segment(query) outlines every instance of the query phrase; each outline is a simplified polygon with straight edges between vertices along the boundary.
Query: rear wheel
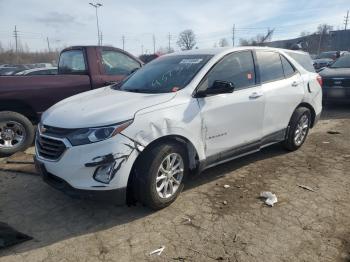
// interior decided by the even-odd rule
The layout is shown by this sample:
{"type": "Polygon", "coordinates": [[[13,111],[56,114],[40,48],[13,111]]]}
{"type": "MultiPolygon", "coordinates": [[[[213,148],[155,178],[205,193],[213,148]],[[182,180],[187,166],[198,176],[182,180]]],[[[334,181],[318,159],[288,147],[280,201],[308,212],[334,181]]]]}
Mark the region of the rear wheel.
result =
{"type": "Polygon", "coordinates": [[[8,155],[24,150],[32,144],[34,139],[34,128],[29,119],[22,115],[18,113],[10,111],[4,111],[0,113],[0,155],[8,155]]]}
{"type": "Polygon", "coordinates": [[[304,107],[298,107],[293,114],[289,124],[289,128],[286,140],[284,142],[284,147],[288,150],[293,151],[298,149],[302,146],[305,141],[308,134],[311,122],[311,114],[309,109],[304,107]]]}
{"type": "Polygon", "coordinates": [[[147,206],[155,210],[163,208],[171,204],[176,199],[183,189],[183,182],[188,170],[188,162],[186,152],[182,146],[176,143],[170,143],[166,144],[161,144],[152,148],[141,156],[137,164],[136,171],[136,191],[138,200],[147,206]]]}

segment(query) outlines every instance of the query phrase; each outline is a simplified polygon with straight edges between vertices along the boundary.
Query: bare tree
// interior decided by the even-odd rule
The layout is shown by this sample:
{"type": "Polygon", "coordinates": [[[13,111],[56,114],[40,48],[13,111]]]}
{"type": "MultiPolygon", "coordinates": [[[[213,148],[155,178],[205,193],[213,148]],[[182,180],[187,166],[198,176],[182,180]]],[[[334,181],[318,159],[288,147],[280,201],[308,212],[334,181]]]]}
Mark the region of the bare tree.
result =
{"type": "Polygon", "coordinates": [[[259,46],[263,45],[267,42],[270,41],[274,32],[274,29],[268,29],[268,30],[266,34],[259,34],[254,37],[250,39],[240,39],[240,45],[243,46],[259,46]]]}
{"type": "Polygon", "coordinates": [[[178,39],[177,44],[182,50],[189,50],[193,49],[196,44],[196,37],[193,31],[189,29],[181,32],[178,39]]]}
{"type": "Polygon", "coordinates": [[[220,38],[219,44],[218,42],[219,47],[225,47],[229,45],[229,44],[226,38],[222,38],[221,40],[220,38]]]}
{"type": "Polygon", "coordinates": [[[324,35],[329,34],[329,32],[333,30],[333,26],[326,24],[321,24],[319,25],[318,25],[317,29],[317,33],[320,34],[324,35]]]}

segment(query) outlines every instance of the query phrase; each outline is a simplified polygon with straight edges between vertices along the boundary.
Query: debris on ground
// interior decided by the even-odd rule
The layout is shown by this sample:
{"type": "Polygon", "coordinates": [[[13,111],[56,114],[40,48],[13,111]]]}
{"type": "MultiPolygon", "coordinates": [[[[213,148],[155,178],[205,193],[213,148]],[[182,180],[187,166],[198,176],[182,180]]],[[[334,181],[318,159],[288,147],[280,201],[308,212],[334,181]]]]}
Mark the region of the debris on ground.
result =
{"type": "Polygon", "coordinates": [[[187,223],[191,223],[191,219],[187,217],[182,217],[183,221],[187,223]]]}
{"type": "Polygon", "coordinates": [[[327,141],[324,141],[321,143],[325,144],[329,144],[331,142],[327,141]]]}
{"type": "Polygon", "coordinates": [[[231,187],[230,186],[230,185],[225,184],[223,187],[226,189],[231,187]]]}
{"type": "Polygon", "coordinates": [[[342,134],[338,131],[330,130],[326,133],[331,134],[342,134]]]}
{"type": "Polygon", "coordinates": [[[5,223],[0,222],[0,249],[15,245],[32,239],[33,238],[29,236],[19,232],[14,229],[7,224],[5,223]]]}
{"type": "Polygon", "coordinates": [[[313,192],[317,192],[312,188],[308,186],[304,185],[297,184],[299,185],[297,186],[306,190],[312,191],[313,192]]]}
{"type": "Polygon", "coordinates": [[[159,256],[161,255],[161,254],[165,248],[165,246],[164,246],[160,247],[160,248],[155,250],[149,253],[151,254],[148,255],[155,255],[155,254],[159,256]]]}
{"type": "Polygon", "coordinates": [[[222,202],[224,203],[222,204],[227,205],[228,202],[226,200],[222,202]]]}
{"type": "Polygon", "coordinates": [[[34,161],[32,160],[16,160],[9,159],[5,161],[7,162],[5,163],[12,164],[34,164],[34,161]]]}
{"type": "Polygon", "coordinates": [[[272,207],[276,203],[277,203],[278,199],[277,201],[277,196],[274,194],[270,192],[265,191],[260,193],[260,197],[265,198],[266,198],[265,203],[266,204],[272,207]]]}

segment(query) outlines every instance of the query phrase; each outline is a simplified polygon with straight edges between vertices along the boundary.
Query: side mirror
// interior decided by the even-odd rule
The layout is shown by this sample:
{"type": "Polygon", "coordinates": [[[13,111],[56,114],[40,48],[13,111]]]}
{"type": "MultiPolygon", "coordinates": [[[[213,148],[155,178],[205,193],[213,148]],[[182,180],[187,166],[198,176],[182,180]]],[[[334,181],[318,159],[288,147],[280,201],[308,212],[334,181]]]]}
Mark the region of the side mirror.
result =
{"type": "Polygon", "coordinates": [[[201,91],[197,91],[196,97],[204,97],[208,95],[215,95],[219,94],[232,93],[234,90],[234,84],[231,82],[217,80],[215,81],[214,81],[213,85],[205,90],[201,91]]]}

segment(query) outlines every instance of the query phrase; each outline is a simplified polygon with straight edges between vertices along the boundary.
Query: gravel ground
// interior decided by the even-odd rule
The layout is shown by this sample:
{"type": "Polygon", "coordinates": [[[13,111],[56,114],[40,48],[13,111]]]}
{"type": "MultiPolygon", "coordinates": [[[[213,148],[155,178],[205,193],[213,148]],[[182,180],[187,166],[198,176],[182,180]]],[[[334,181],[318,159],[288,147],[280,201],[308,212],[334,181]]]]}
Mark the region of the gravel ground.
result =
{"type": "Polygon", "coordinates": [[[141,206],[131,207],[116,207],[106,203],[74,200],[44,184],[37,175],[23,173],[0,171],[0,221],[5,222],[22,232],[31,236],[35,239],[1,251],[0,261],[180,261],[350,261],[350,110],[347,106],[327,110],[301,150],[291,153],[286,152],[277,144],[260,152],[213,168],[187,181],[185,190],[174,204],[164,210],[152,212],[141,206]],[[277,195],[278,203],[273,207],[267,207],[259,197],[260,191],[271,191],[277,195]],[[163,246],[166,248],[160,255],[149,255],[150,252],[163,246]],[[297,186],[304,185],[312,188],[314,192],[297,186]],[[341,134],[329,134],[328,131],[337,131],[341,134]]]}

